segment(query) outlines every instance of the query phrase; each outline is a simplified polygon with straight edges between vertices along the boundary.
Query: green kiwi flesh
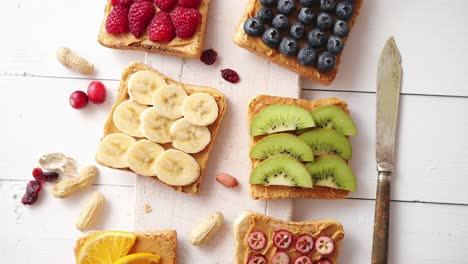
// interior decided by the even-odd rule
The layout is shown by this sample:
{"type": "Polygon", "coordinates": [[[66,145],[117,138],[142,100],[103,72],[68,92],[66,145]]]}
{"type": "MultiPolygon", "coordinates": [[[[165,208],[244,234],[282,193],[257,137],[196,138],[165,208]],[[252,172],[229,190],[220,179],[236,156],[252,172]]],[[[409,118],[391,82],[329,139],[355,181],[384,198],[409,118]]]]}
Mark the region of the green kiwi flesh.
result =
{"type": "Polygon", "coordinates": [[[273,104],[275,105],[270,105],[264,108],[258,113],[254,117],[250,127],[250,132],[251,136],[256,136],[286,131],[292,131],[300,129],[314,127],[315,125],[313,118],[307,110],[299,106],[284,104],[273,104]]]}
{"type": "Polygon", "coordinates": [[[354,175],[351,169],[346,162],[346,161],[336,156],[324,156],[319,158],[315,161],[311,163],[306,164],[306,167],[312,176],[313,183],[314,185],[331,187],[331,188],[347,190],[354,192],[356,191],[356,180],[354,175]]]}
{"type": "Polygon", "coordinates": [[[324,128],[333,129],[342,134],[348,136],[353,136],[357,135],[357,129],[353,121],[345,111],[338,107],[333,105],[327,105],[329,106],[324,106],[317,109],[311,112],[311,114],[316,124],[316,127],[320,128],[324,128]]]}
{"type": "Polygon", "coordinates": [[[275,185],[297,187],[312,188],[313,186],[311,176],[305,166],[300,162],[288,155],[283,154],[273,156],[258,164],[253,170],[250,179],[250,183],[268,186],[269,185],[275,185]]]}
{"type": "Polygon", "coordinates": [[[334,130],[328,129],[314,129],[299,136],[299,138],[306,142],[311,147],[313,151],[315,156],[326,155],[336,155],[346,160],[350,160],[352,157],[352,146],[347,137],[334,130]]]}
{"type": "Polygon", "coordinates": [[[276,134],[265,137],[256,143],[251,150],[250,157],[260,159],[266,159],[275,155],[280,154],[286,154],[298,160],[303,161],[314,161],[314,155],[312,150],[310,146],[302,140],[295,136],[290,134],[284,133],[276,134]]]}

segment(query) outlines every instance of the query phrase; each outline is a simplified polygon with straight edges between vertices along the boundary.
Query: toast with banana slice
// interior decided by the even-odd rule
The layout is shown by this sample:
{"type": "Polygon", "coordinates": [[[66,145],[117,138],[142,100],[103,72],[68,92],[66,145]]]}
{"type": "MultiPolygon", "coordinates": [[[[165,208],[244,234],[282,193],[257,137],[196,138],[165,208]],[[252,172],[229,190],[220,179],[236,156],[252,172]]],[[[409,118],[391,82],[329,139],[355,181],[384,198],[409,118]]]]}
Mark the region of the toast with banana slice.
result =
{"type": "MultiPolygon", "coordinates": [[[[133,233],[114,231],[92,231],[87,233],[83,236],[78,238],[75,245],[74,250],[75,257],[79,260],[79,256],[85,253],[93,251],[96,252],[96,248],[87,249],[85,248],[90,245],[87,243],[98,244],[93,241],[97,241],[96,236],[103,235],[106,233],[110,234],[109,237],[113,235],[109,233],[123,234],[127,234],[131,235],[129,244],[134,240],[133,244],[131,245],[127,254],[145,253],[154,254],[158,256],[160,260],[156,263],[163,264],[177,264],[177,234],[175,230],[162,230],[160,231],[137,232],[133,233]],[[82,251],[86,249],[86,252],[82,251]]],[[[143,263],[148,263],[143,260],[139,260],[143,263]]],[[[135,259],[135,263],[138,262],[139,261],[135,259]]]]}
{"type": "Polygon", "coordinates": [[[342,241],[344,237],[344,230],[342,225],[337,221],[330,219],[298,222],[278,220],[261,214],[249,211],[243,211],[235,221],[233,226],[234,236],[234,264],[269,263],[305,263],[309,264],[316,263],[322,264],[337,263],[342,241]]]}
{"type": "Polygon", "coordinates": [[[225,95],[213,88],[180,83],[173,80],[142,63],[132,63],[123,72],[116,99],[104,128],[104,135],[97,149],[96,160],[99,164],[112,168],[132,171],[139,175],[146,176],[173,188],[178,191],[190,194],[197,195],[206,170],[208,159],[227,107],[225,95]]]}
{"type": "Polygon", "coordinates": [[[251,150],[250,154],[251,164],[250,194],[253,199],[267,200],[272,199],[293,198],[332,199],[342,199],[348,196],[351,191],[355,191],[356,185],[353,173],[347,163],[351,156],[351,145],[348,139],[344,134],[353,135],[357,133],[354,123],[350,121],[348,105],[345,101],[337,98],[328,98],[310,101],[306,100],[265,95],[261,95],[252,99],[248,107],[248,120],[250,128],[250,136],[251,150]],[[324,113],[322,119],[313,116],[314,110],[330,108],[330,111],[337,115],[340,121],[346,120],[345,131],[336,125],[335,129],[319,128],[323,126],[331,126],[321,121],[329,122],[331,117],[324,113]],[[324,142],[318,142],[322,145],[340,144],[329,150],[330,153],[321,153],[320,146],[315,146],[313,139],[324,136],[324,142]],[[330,171],[340,171],[340,178],[327,178],[322,182],[318,182],[319,173],[314,174],[316,170],[325,170],[324,176],[330,176],[330,171]],[[278,130],[281,126],[288,125],[290,122],[294,128],[278,130]],[[303,115],[307,120],[300,120],[298,115],[303,115]],[[256,117],[258,121],[258,127],[254,125],[256,117]],[[274,110],[271,106],[280,108],[274,110]],[[336,186],[342,182],[343,186],[336,186]],[[262,129],[267,129],[262,133],[262,129]]]}

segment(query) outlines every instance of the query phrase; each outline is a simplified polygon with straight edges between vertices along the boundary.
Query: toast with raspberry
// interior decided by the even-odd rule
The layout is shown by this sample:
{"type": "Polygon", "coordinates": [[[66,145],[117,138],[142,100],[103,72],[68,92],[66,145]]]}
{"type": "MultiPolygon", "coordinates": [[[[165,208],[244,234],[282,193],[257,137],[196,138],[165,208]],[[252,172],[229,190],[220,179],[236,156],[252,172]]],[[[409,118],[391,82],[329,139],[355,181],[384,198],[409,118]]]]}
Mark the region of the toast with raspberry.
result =
{"type": "MultiPolygon", "coordinates": [[[[310,2],[310,22],[305,18],[301,18],[301,22],[308,23],[304,27],[300,26],[300,34],[289,32],[295,24],[299,20],[298,16],[302,8],[309,8],[299,3],[299,1],[282,1],[285,2],[295,2],[295,11],[287,15],[284,29],[271,33],[276,38],[265,41],[263,31],[247,33],[244,28],[244,24],[248,19],[257,17],[269,22],[262,23],[265,31],[275,27],[280,29],[283,27],[277,25],[273,26],[274,21],[279,12],[287,13],[286,12],[277,10],[276,5],[269,7],[262,4],[260,0],[249,0],[244,13],[235,31],[233,38],[234,42],[238,45],[277,64],[289,69],[308,79],[316,81],[324,85],[330,85],[334,80],[337,74],[341,58],[341,52],[346,42],[349,31],[352,29],[361,8],[363,0],[354,1],[353,8],[353,13],[345,19],[343,25],[347,27],[347,32],[337,32],[336,34],[340,35],[340,50],[332,49],[333,67],[328,67],[329,64],[323,63],[324,66],[318,68],[318,61],[321,60],[326,62],[332,60],[324,55],[322,60],[320,56],[323,52],[328,51],[326,37],[336,33],[328,25],[322,26],[327,29],[321,29],[324,43],[316,43],[308,40],[308,35],[313,29],[317,29],[317,17],[321,11],[320,1],[300,1],[302,2],[310,2]],[[301,49],[312,43],[314,52],[313,56],[303,56],[300,61],[298,57],[301,49]],[[296,45],[295,49],[281,51],[281,46],[280,41],[289,38],[283,36],[290,36],[290,42],[284,44],[285,48],[289,45],[296,45]],[[259,11],[265,7],[273,11],[268,11],[268,15],[263,14],[259,16],[259,11]]],[[[326,11],[330,14],[332,23],[338,22],[337,15],[332,11],[326,11]]],[[[304,50],[304,54],[312,54],[311,50],[307,53],[304,50]]],[[[263,1],[264,3],[275,2],[277,1],[263,1]]],[[[336,1],[338,4],[344,1],[336,1]]]]}
{"type": "Polygon", "coordinates": [[[344,237],[344,230],[342,225],[337,221],[330,219],[311,221],[296,222],[290,221],[283,221],[250,211],[243,211],[235,221],[233,226],[235,247],[233,264],[257,263],[337,263],[342,241],[344,237]],[[331,262],[324,262],[327,260],[331,262]]]}
{"type": "Polygon", "coordinates": [[[190,58],[195,58],[200,56],[204,46],[204,38],[210,0],[185,0],[181,1],[173,0],[163,0],[151,1],[113,0],[108,0],[104,12],[104,16],[98,37],[98,42],[104,46],[115,49],[132,50],[138,50],[190,58]]]}

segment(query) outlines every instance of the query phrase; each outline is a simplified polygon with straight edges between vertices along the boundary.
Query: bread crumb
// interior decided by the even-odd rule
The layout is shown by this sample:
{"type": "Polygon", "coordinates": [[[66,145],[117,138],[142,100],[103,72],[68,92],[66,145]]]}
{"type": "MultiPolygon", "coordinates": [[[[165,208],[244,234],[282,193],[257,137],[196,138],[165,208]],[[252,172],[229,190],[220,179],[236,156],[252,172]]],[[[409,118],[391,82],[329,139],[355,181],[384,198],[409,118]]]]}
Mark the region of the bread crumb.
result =
{"type": "Polygon", "coordinates": [[[144,206],[144,212],[147,214],[152,212],[152,209],[150,205],[146,204],[144,206]]]}

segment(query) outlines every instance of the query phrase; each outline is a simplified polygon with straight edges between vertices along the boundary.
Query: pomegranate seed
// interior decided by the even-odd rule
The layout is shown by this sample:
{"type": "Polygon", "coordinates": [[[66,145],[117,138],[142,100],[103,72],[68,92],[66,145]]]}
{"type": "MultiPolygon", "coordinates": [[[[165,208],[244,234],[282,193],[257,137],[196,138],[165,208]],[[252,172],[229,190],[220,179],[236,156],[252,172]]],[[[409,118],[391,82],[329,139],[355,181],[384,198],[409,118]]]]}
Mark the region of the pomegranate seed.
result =
{"type": "Polygon", "coordinates": [[[22,198],[21,202],[25,205],[31,205],[35,203],[37,201],[38,195],[41,189],[41,183],[38,181],[33,180],[28,183],[26,187],[26,191],[22,198]]]}
{"type": "Polygon", "coordinates": [[[96,104],[100,104],[105,102],[106,100],[106,89],[102,82],[98,81],[92,81],[89,85],[87,90],[87,94],[89,98],[89,101],[96,104]]]}
{"type": "Polygon", "coordinates": [[[239,75],[234,70],[228,69],[225,69],[221,70],[222,77],[227,81],[233,83],[237,83],[239,80],[239,75]]]}
{"type": "Polygon", "coordinates": [[[71,106],[75,109],[82,109],[86,107],[88,103],[88,96],[82,91],[75,91],[70,95],[69,102],[71,106]]]}
{"type": "Polygon", "coordinates": [[[208,50],[203,51],[201,56],[200,59],[201,61],[207,65],[211,65],[216,61],[218,53],[212,49],[208,49],[208,50]]]}

